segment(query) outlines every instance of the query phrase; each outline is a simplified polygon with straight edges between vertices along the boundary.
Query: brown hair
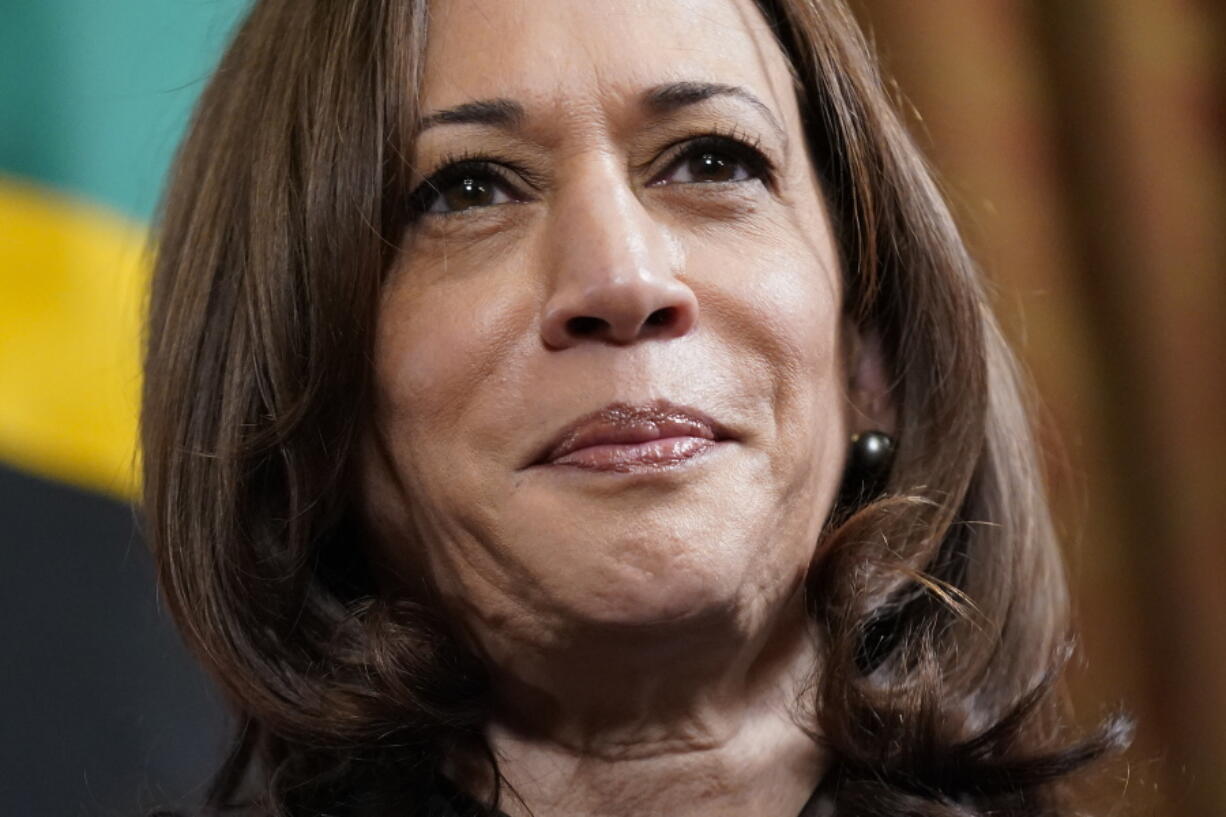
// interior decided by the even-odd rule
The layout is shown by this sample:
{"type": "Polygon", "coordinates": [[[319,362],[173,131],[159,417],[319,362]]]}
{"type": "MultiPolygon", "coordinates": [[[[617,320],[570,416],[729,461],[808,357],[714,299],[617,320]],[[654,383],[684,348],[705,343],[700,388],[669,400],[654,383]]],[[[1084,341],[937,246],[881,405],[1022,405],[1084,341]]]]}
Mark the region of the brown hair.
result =
{"type": "MultiPolygon", "coordinates": [[[[454,637],[425,584],[412,602],[380,596],[365,558],[353,476],[356,447],[369,407],[372,338],[381,284],[405,228],[411,142],[427,27],[426,0],[352,0],[330,3],[259,0],[238,31],[199,104],[165,196],[148,327],[142,422],[145,522],[167,602],[190,644],[222,685],[240,719],[240,735],[210,794],[212,808],[240,802],[257,814],[357,814],[421,806],[450,747],[481,741],[487,688],[483,667],[454,637]]],[[[837,760],[827,779],[840,817],[888,814],[1027,816],[1065,814],[1057,785],[1066,774],[1126,740],[1127,721],[1115,718],[1090,740],[1068,742],[1056,682],[1068,638],[1065,582],[1014,362],[989,311],[981,283],[924,162],[896,116],[852,16],[837,0],[757,0],[793,67],[812,159],[823,183],[843,257],[847,309],[884,338],[900,420],[897,454],[884,496],[860,509],[832,513],[808,587],[811,612],[829,637],[814,696],[823,740],[837,760]]]]}

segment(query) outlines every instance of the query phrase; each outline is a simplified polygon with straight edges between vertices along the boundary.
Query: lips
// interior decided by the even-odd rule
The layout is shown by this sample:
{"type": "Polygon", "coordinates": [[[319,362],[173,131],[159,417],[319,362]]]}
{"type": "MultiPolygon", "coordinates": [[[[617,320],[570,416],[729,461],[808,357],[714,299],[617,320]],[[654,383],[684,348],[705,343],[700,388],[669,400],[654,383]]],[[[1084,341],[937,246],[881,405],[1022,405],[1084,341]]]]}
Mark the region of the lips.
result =
{"type": "Polygon", "coordinates": [[[626,470],[639,465],[664,465],[683,460],[700,453],[731,436],[723,426],[698,410],[662,401],[645,405],[615,403],[583,416],[568,424],[546,445],[533,465],[567,465],[604,470],[626,470]]]}

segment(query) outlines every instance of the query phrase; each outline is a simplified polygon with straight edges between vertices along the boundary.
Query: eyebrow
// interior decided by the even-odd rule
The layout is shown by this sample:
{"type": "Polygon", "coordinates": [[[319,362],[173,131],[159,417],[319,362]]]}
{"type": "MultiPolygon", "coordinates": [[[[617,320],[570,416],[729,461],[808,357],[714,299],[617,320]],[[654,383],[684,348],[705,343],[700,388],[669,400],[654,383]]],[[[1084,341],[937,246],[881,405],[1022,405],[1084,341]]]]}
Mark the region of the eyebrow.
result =
{"type": "Polygon", "coordinates": [[[511,99],[501,98],[469,102],[432,113],[419,121],[417,129],[419,133],[431,127],[446,124],[479,124],[508,129],[518,128],[525,117],[525,110],[521,104],[511,99]]]}
{"type": "MultiPolygon", "coordinates": [[[[640,105],[656,116],[664,116],[717,97],[726,96],[742,100],[760,112],[776,132],[780,139],[786,141],[786,133],[771,109],[750,91],[740,86],[696,81],[682,81],[652,86],[640,95],[640,105]]],[[[514,100],[503,97],[469,102],[434,112],[418,121],[417,133],[438,125],[451,124],[478,124],[509,130],[520,129],[526,116],[525,106],[514,100]]]]}
{"type": "Polygon", "coordinates": [[[755,95],[744,87],[717,83],[684,81],[658,85],[648,89],[642,96],[641,101],[644,107],[657,116],[667,115],[688,106],[694,105],[722,95],[737,98],[749,104],[761,113],[781,139],[786,139],[786,133],[771,109],[755,95]]]}

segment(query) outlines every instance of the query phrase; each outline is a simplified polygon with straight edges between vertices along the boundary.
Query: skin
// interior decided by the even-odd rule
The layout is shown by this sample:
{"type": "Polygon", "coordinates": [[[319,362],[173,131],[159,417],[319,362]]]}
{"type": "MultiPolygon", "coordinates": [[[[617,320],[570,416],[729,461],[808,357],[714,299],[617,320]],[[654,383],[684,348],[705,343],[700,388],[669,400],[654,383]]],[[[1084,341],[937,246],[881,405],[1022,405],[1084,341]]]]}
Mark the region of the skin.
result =
{"type": "MultiPolygon", "coordinates": [[[[808,734],[816,719],[798,703],[818,662],[819,640],[802,611],[800,588],[837,490],[852,431],[894,426],[875,338],[858,334],[844,317],[838,258],[819,184],[810,164],[787,62],[751,0],[592,3],[575,0],[441,0],[433,5],[421,110],[429,114],[476,100],[511,98],[525,109],[516,127],[446,123],[423,130],[409,158],[424,180],[455,154],[481,154],[504,169],[469,206],[457,181],[409,229],[381,303],[375,357],[377,397],[364,463],[365,496],[391,592],[411,592],[427,576],[493,673],[497,700],[487,737],[510,784],[537,815],[795,815],[819,780],[828,761],[808,734]],[[657,398],[696,407],[732,429],[735,440],[677,467],[614,476],[526,466],[569,421],[616,401],[643,403],[657,398]],[[775,165],[775,180],[763,181],[733,154],[721,153],[725,174],[712,181],[708,165],[677,155],[686,141],[715,131],[750,141],[775,165]],[[683,80],[745,88],[771,113],[728,93],[661,114],[641,104],[646,89],[683,80]]],[[[490,783],[461,755],[447,759],[448,773],[479,795],[490,783]]],[[[528,812],[513,798],[503,806],[512,817],[528,812]]]]}

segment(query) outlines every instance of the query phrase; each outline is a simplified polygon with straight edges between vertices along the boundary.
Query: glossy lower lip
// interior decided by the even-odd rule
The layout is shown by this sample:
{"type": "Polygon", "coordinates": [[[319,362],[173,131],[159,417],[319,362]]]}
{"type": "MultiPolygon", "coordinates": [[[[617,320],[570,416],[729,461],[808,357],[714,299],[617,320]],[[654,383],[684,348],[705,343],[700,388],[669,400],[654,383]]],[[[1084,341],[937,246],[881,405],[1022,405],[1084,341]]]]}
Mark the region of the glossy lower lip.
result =
{"type": "Polygon", "coordinates": [[[672,436],[637,443],[621,444],[598,444],[577,449],[550,462],[543,463],[537,467],[554,468],[560,467],[603,472],[631,472],[666,468],[699,457],[722,443],[720,441],[694,436],[672,436]]]}

